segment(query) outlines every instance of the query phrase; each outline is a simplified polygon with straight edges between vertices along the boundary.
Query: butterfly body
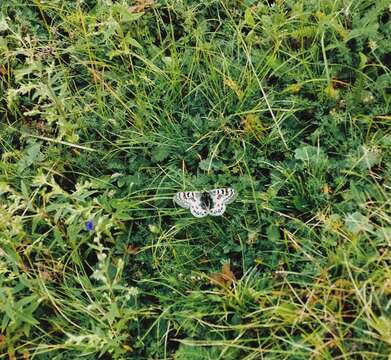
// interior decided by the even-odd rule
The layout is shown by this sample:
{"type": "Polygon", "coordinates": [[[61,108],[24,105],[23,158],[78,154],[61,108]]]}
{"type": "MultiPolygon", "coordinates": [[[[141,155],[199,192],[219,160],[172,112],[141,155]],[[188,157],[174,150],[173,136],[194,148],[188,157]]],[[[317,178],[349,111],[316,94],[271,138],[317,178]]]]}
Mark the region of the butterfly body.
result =
{"type": "Polygon", "coordinates": [[[200,200],[202,208],[207,209],[209,209],[212,204],[212,200],[211,197],[208,192],[203,192],[202,191],[200,200]]]}
{"type": "Polygon", "coordinates": [[[221,188],[208,191],[194,191],[178,192],[174,197],[175,203],[184,208],[189,209],[193,216],[198,217],[203,217],[207,215],[218,216],[222,215],[225,211],[226,205],[234,201],[236,194],[233,188],[221,188]]]}

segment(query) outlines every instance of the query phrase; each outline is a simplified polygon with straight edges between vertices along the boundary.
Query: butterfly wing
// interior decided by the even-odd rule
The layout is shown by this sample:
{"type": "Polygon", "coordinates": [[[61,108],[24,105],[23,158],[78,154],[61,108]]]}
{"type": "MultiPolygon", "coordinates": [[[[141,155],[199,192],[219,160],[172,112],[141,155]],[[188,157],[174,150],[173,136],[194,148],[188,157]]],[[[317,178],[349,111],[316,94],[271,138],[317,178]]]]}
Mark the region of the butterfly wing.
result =
{"type": "Polygon", "coordinates": [[[202,217],[206,216],[208,213],[208,209],[204,208],[202,204],[201,198],[202,192],[194,191],[196,192],[178,192],[174,197],[174,201],[180,206],[187,209],[190,209],[192,215],[199,218],[202,217]]]}
{"type": "Polygon", "coordinates": [[[213,216],[218,216],[222,215],[225,211],[226,209],[226,205],[234,201],[236,196],[235,190],[232,188],[222,188],[220,189],[216,189],[209,191],[213,204],[213,205],[209,210],[209,214],[213,216]]]}

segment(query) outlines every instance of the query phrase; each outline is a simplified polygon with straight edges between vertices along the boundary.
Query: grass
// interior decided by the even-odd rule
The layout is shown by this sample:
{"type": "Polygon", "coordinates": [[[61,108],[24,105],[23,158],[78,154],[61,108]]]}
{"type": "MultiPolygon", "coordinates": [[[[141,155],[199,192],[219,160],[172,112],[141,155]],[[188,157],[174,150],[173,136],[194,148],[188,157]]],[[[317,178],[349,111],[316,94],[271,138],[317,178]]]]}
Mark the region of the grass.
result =
{"type": "Polygon", "coordinates": [[[2,0],[0,8],[0,359],[246,359],[389,359],[391,350],[390,97],[390,7],[388,1],[350,0],[223,1],[79,0],[2,0]],[[209,189],[226,186],[234,187],[239,196],[222,217],[197,219],[171,202],[176,191],[209,189]]]}

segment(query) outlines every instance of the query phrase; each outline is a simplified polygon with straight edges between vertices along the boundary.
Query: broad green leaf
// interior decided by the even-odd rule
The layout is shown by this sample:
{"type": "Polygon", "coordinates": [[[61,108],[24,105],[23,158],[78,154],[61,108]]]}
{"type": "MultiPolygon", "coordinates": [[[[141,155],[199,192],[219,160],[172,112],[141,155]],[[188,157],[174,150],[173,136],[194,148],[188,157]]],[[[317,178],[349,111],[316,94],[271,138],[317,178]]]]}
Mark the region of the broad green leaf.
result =
{"type": "Polygon", "coordinates": [[[245,11],[245,21],[246,25],[251,26],[249,27],[253,27],[255,26],[255,22],[254,18],[252,14],[252,10],[249,8],[248,7],[245,11]]]}
{"type": "Polygon", "coordinates": [[[372,231],[373,227],[373,226],[369,221],[368,217],[367,217],[363,215],[359,212],[354,212],[356,213],[346,215],[345,220],[345,226],[351,233],[356,234],[360,233],[361,232],[368,232],[372,231]]]}

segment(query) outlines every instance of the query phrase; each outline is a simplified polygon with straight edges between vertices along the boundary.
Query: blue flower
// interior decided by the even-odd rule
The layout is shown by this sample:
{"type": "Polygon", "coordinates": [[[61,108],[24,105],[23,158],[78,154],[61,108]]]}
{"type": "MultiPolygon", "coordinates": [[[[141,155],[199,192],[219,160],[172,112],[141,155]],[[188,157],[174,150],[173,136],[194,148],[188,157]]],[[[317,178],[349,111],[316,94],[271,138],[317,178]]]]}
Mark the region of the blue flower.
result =
{"type": "Polygon", "coordinates": [[[92,232],[94,227],[93,219],[92,221],[91,219],[87,221],[85,225],[87,231],[88,230],[90,232],[92,232]]]}

